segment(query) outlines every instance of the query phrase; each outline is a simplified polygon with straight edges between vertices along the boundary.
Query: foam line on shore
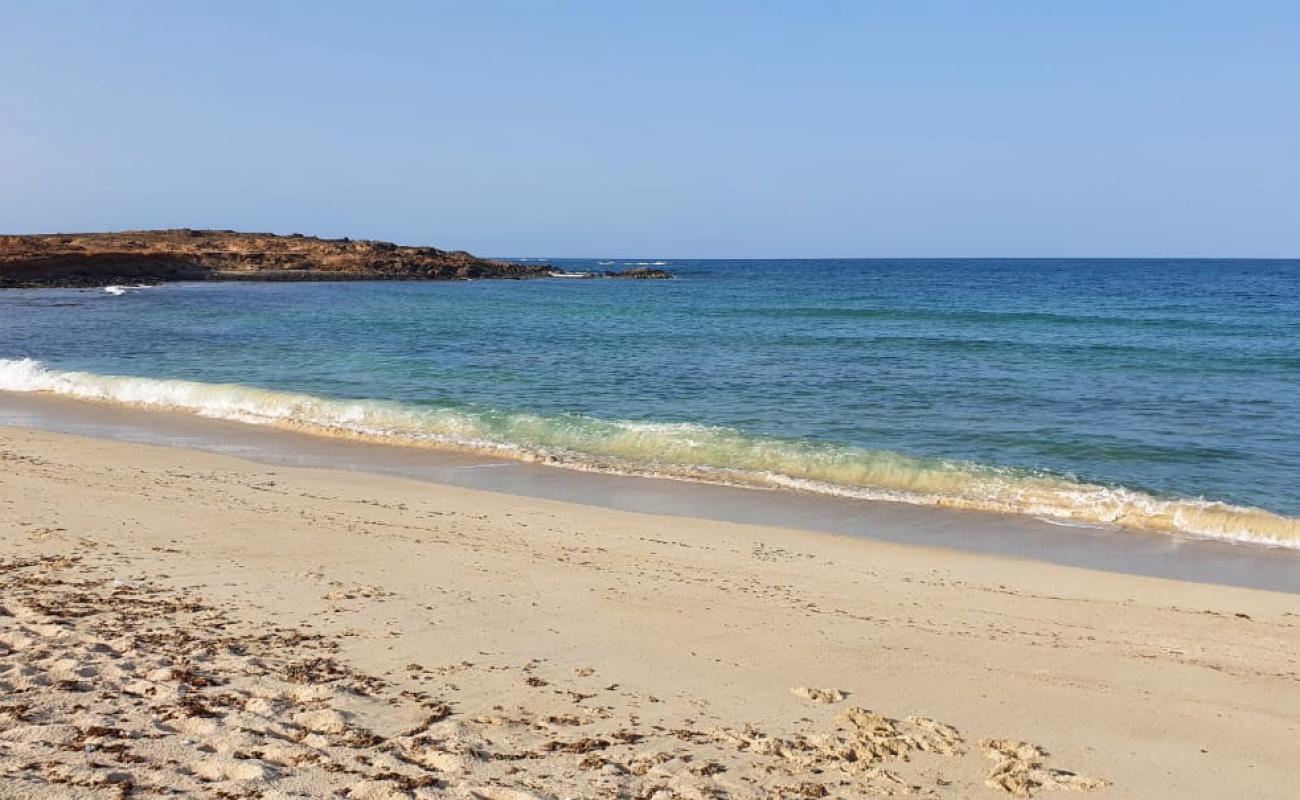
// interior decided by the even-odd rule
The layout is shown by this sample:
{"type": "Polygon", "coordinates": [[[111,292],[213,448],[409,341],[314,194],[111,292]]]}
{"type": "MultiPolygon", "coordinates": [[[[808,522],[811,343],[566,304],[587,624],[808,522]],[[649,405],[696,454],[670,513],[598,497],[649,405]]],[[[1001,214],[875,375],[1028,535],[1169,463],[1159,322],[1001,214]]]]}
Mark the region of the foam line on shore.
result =
{"type": "Polygon", "coordinates": [[[1258,509],[1193,498],[1161,498],[1136,490],[1092,484],[1053,474],[954,461],[918,458],[897,453],[834,444],[753,436],[732,429],[685,423],[652,423],[450,407],[427,407],[380,400],[339,400],[241,385],[106,375],[50,369],[33,359],[0,359],[0,390],[49,393],[87,400],[185,412],[203,416],[404,445],[484,453],[527,462],[548,463],[580,470],[779,489],[946,508],[1029,515],[1074,524],[1107,524],[1139,529],[1300,548],[1300,520],[1258,509]]]}

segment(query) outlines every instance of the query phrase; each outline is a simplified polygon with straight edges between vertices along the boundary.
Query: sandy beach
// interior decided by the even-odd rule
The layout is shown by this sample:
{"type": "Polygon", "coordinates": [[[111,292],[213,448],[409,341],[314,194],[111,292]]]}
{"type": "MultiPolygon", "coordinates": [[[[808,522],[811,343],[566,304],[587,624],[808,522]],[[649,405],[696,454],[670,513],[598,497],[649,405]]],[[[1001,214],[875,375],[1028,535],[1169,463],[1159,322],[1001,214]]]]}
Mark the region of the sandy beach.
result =
{"type": "Polygon", "coordinates": [[[1300,800],[1300,225],[1300,106],[1287,102],[1300,72],[1300,4],[1004,3],[231,3],[9,3],[2,8],[0,155],[0,800],[860,800],[1300,800]]]}
{"type": "Polygon", "coordinates": [[[0,582],[0,795],[7,797],[579,797],[1041,797],[1069,789],[1113,797],[1291,797],[1300,720],[1300,609],[1294,595],[1145,578],[776,528],[648,515],[339,471],[273,467],[219,455],[0,427],[0,582]]]}

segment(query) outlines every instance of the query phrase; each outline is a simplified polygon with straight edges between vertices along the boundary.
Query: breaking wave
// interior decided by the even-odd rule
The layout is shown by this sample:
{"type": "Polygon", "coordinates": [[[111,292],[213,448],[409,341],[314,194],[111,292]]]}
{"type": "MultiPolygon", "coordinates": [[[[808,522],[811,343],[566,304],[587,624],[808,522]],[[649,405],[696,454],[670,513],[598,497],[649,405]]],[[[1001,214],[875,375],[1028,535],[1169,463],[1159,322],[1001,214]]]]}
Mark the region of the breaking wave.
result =
{"type": "Polygon", "coordinates": [[[1163,498],[1131,489],[1082,482],[1054,474],[955,461],[918,458],[897,453],[818,442],[752,436],[733,429],[685,423],[655,423],[607,420],[575,415],[544,415],[455,407],[430,407],[379,400],[341,400],[239,385],[105,375],[48,369],[34,359],[0,359],[0,390],[50,393],[89,400],[192,413],[198,415],[399,444],[480,452],[523,461],[555,464],[583,470],[683,479],[722,484],[791,489],[815,493],[957,509],[1030,515],[1058,522],[1086,525],[1099,524],[1300,548],[1300,520],[1258,509],[1193,498],[1163,498]]]}
{"type": "Polygon", "coordinates": [[[152,286],[147,284],[139,285],[112,285],[104,287],[103,291],[114,296],[122,296],[133,290],[152,288],[152,286]]]}

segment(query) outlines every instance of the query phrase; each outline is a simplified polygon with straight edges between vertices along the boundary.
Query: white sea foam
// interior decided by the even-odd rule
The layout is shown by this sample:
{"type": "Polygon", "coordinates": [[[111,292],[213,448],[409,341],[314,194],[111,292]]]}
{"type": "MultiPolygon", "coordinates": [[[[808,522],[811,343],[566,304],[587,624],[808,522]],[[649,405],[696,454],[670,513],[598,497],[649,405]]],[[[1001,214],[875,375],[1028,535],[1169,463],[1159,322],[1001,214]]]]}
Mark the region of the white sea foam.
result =
{"type": "Polygon", "coordinates": [[[115,296],[122,296],[133,290],[152,288],[150,285],[144,284],[140,285],[112,285],[104,287],[104,291],[109,294],[115,296]]]}
{"type": "Polygon", "coordinates": [[[180,411],[211,417],[292,428],[318,434],[366,438],[399,444],[486,452],[518,460],[550,463],[582,470],[773,488],[948,508],[1031,515],[1063,525],[1116,526],[1300,548],[1300,520],[1258,509],[1193,498],[1162,498],[1126,488],[1085,483],[1060,476],[818,443],[748,436],[736,430],[689,423],[613,421],[584,417],[418,407],[380,400],[337,400],[239,385],[105,375],[47,369],[38,360],[0,360],[0,390],[46,392],[89,400],[180,411]]]}

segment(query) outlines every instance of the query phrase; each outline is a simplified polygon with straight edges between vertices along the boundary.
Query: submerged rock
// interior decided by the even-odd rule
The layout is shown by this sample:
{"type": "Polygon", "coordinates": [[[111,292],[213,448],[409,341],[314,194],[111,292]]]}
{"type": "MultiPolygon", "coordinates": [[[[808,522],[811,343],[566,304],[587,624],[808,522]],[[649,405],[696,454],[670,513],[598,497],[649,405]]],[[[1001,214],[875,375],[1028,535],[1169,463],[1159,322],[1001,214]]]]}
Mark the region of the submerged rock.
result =
{"type": "Polygon", "coordinates": [[[629,270],[615,271],[611,270],[601,271],[564,271],[552,269],[547,273],[548,277],[572,279],[618,278],[633,279],[671,279],[675,277],[665,270],[644,268],[634,268],[629,270]]]}
{"type": "Polygon", "coordinates": [[[670,279],[674,277],[671,273],[661,269],[642,267],[639,267],[621,271],[608,271],[603,274],[608,277],[613,277],[635,279],[670,279]]]}

